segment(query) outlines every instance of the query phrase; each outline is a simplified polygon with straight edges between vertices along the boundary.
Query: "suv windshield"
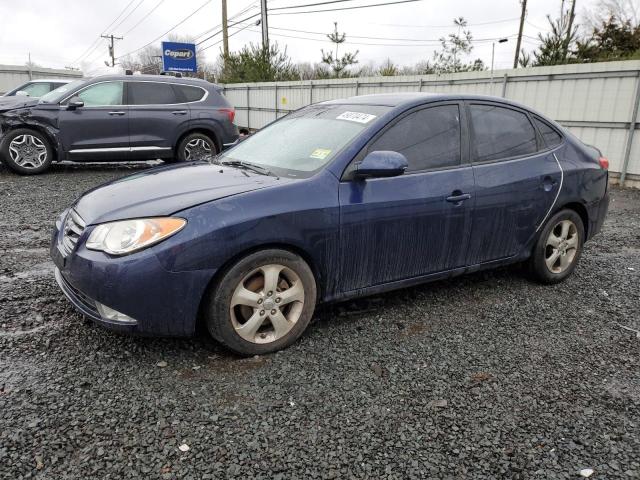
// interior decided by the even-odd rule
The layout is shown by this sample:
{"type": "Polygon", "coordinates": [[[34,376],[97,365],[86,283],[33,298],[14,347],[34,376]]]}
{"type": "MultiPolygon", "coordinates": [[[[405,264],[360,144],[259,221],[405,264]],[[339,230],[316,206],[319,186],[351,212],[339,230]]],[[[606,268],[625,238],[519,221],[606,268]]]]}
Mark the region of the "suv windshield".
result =
{"type": "Polygon", "coordinates": [[[220,155],[218,159],[221,163],[230,162],[244,162],[260,166],[278,175],[295,178],[310,177],[331,161],[341,149],[345,147],[378,117],[389,111],[391,107],[367,105],[314,105],[292,113],[258,132],[228,151],[220,155]]]}
{"type": "Polygon", "coordinates": [[[42,96],[39,101],[41,103],[58,103],[68,95],[68,93],[74,90],[80,86],[86,83],[87,79],[79,79],[57,88],[42,96]]]}

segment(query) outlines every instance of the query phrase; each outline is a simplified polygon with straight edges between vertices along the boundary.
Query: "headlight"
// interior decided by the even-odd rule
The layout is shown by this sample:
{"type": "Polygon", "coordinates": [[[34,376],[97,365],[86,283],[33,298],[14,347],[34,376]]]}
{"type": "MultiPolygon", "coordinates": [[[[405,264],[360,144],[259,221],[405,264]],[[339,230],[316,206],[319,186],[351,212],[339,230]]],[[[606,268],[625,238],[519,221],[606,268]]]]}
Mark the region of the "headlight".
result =
{"type": "Polygon", "coordinates": [[[92,231],[86,243],[88,249],[101,251],[114,255],[123,255],[146,248],[165,239],[181,230],[187,223],[183,218],[161,217],[129,220],[107,223],[99,225],[92,231]]]}

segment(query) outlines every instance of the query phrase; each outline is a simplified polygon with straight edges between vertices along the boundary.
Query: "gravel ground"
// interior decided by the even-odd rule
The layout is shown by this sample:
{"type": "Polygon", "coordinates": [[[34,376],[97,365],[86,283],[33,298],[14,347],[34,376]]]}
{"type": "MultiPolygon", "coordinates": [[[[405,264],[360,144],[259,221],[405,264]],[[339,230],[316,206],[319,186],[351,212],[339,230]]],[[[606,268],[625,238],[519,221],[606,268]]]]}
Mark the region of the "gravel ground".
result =
{"type": "Polygon", "coordinates": [[[71,307],[56,286],[47,250],[53,218],[84,190],[142,167],[99,166],[58,167],[49,174],[28,178],[0,172],[0,478],[87,479],[172,478],[579,478],[580,469],[593,468],[593,478],[640,478],[640,337],[621,325],[640,331],[640,191],[614,189],[610,213],[603,233],[588,244],[576,274],[563,284],[548,288],[531,283],[518,268],[503,269],[322,308],[302,340],[279,354],[247,359],[231,356],[204,335],[194,339],[147,339],[117,335],[85,322],[71,307]]]}

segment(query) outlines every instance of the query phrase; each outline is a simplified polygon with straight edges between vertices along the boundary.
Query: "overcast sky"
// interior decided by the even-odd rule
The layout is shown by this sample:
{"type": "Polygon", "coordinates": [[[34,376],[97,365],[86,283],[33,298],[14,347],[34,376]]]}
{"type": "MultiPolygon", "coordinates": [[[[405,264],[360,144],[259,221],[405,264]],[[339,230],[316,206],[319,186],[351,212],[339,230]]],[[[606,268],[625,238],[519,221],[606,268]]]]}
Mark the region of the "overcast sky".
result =
{"type": "MultiPolygon", "coordinates": [[[[116,43],[116,56],[132,51],[159,37],[198,8],[197,13],[173,30],[173,34],[195,37],[211,29],[216,33],[221,20],[221,0],[111,0],[106,2],[81,0],[0,0],[0,64],[24,64],[30,52],[33,61],[42,66],[59,67],[70,65],[81,67],[88,73],[95,73],[108,58],[106,40],[97,40],[101,33],[113,33],[125,39],[116,43]]],[[[430,58],[439,38],[456,30],[452,24],[453,17],[464,16],[476,41],[471,57],[483,59],[488,66],[491,59],[491,40],[508,36],[509,42],[496,45],[495,68],[510,68],[513,62],[520,11],[520,0],[447,1],[423,0],[418,2],[363,9],[317,13],[277,15],[295,10],[274,10],[269,17],[270,39],[285,47],[295,61],[319,62],[321,48],[331,48],[331,43],[322,35],[290,31],[331,32],[334,20],[338,22],[339,31],[347,33],[347,43],[340,49],[351,51],[359,50],[360,64],[380,63],[389,58],[396,64],[409,65],[430,58]],[[356,37],[377,37],[365,39],[356,37]]],[[[533,50],[538,31],[547,30],[546,14],[558,15],[561,0],[529,0],[524,42],[524,49],[533,50]]],[[[259,12],[259,0],[228,0],[228,15],[240,20],[259,12]]],[[[261,41],[260,27],[252,26],[230,37],[230,50],[239,50],[245,43],[261,41]]],[[[297,11],[379,3],[390,0],[355,0],[325,6],[302,9],[297,11]]],[[[322,0],[268,0],[269,8],[316,3],[322,0]]],[[[579,15],[595,5],[598,0],[577,0],[577,11],[579,15]]],[[[215,61],[222,44],[216,44],[206,50],[206,60],[215,61]]],[[[218,35],[201,46],[214,45],[222,37],[218,35]]]]}

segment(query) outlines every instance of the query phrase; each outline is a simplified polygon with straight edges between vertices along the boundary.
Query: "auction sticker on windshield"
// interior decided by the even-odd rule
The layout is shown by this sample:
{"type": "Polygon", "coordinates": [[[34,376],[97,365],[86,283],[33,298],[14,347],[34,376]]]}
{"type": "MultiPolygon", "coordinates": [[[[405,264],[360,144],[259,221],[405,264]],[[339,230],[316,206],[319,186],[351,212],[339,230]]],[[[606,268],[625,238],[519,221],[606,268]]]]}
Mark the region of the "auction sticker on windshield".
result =
{"type": "Polygon", "coordinates": [[[316,149],[311,153],[310,158],[318,159],[323,160],[331,153],[331,149],[325,149],[319,148],[317,149],[316,149]]]}
{"type": "Polygon", "coordinates": [[[341,120],[346,120],[365,124],[376,118],[376,115],[358,112],[354,112],[346,111],[335,118],[341,120]]]}

